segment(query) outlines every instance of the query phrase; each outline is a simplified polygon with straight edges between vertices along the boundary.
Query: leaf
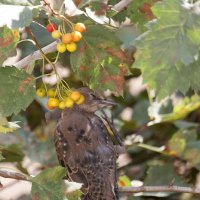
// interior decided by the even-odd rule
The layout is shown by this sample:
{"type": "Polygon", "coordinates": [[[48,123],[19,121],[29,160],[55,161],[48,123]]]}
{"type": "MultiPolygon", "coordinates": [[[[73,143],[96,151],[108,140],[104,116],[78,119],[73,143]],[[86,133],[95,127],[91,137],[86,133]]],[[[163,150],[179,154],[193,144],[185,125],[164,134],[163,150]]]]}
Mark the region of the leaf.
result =
{"type": "Polygon", "coordinates": [[[63,179],[66,174],[66,169],[59,166],[52,168],[43,171],[38,175],[31,180],[32,182],[32,188],[31,192],[32,198],[34,200],[45,200],[49,199],[56,200],[61,200],[64,198],[65,190],[65,184],[63,179]]]}
{"type": "Polygon", "coordinates": [[[99,25],[95,25],[93,26],[89,26],[83,40],[79,43],[79,47],[77,51],[70,55],[70,60],[72,69],[76,72],[83,82],[89,85],[93,89],[104,91],[108,89],[117,93],[121,93],[123,91],[124,77],[128,71],[126,64],[122,66],[119,64],[126,63],[127,59],[123,51],[119,49],[120,42],[118,38],[117,38],[112,30],[108,29],[103,26],[99,25]]]}
{"type": "Polygon", "coordinates": [[[9,57],[17,55],[16,54],[16,45],[18,40],[16,40],[13,33],[11,29],[10,29],[6,26],[2,26],[4,27],[0,27],[0,65],[2,65],[5,60],[9,57]]]}
{"type": "Polygon", "coordinates": [[[182,99],[175,105],[174,104],[173,112],[165,114],[159,114],[159,110],[158,110],[152,115],[151,116],[154,120],[151,121],[147,124],[150,126],[159,123],[168,122],[172,122],[181,119],[185,118],[188,114],[197,109],[200,107],[200,98],[198,95],[194,95],[189,98],[190,97],[186,97],[182,99]]]}
{"type": "Polygon", "coordinates": [[[28,74],[23,70],[18,69],[14,67],[0,67],[0,96],[3,98],[0,98],[0,112],[2,116],[8,116],[14,113],[15,114],[19,113],[21,109],[22,110],[26,109],[29,104],[31,103],[34,98],[35,94],[34,84],[35,82],[32,76],[28,74]]]}
{"type": "Polygon", "coordinates": [[[135,1],[129,4],[128,8],[127,6],[126,16],[128,16],[131,20],[138,28],[142,30],[146,29],[144,25],[145,25],[146,22],[153,19],[154,17],[153,12],[152,14],[151,6],[157,1],[153,0],[141,0],[139,1],[135,1]]]}
{"type": "Polygon", "coordinates": [[[66,181],[66,185],[67,189],[66,194],[67,200],[76,200],[80,199],[81,195],[83,194],[80,189],[81,189],[82,185],[82,184],[79,183],[66,181]]]}
{"type": "Polygon", "coordinates": [[[2,155],[4,158],[3,162],[21,162],[23,160],[24,156],[24,154],[21,147],[17,144],[10,144],[12,145],[4,146],[0,146],[0,150],[2,154],[2,155]]]}
{"type": "Polygon", "coordinates": [[[5,125],[0,125],[0,133],[5,133],[3,134],[13,132],[19,128],[21,127],[16,123],[18,122],[7,122],[7,124],[5,125]]]}
{"type": "Polygon", "coordinates": [[[118,181],[118,185],[121,187],[126,187],[124,186],[128,187],[132,186],[131,181],[132,180],[128,179],[130,178],[125,175],[121,176],[120,176],[118,181]]]}
{"type": "Polygon", "coordinates": [[[172,137],[169,141],[167,147],[168,145],[168,152],[170,155],[174,155],[179,157],[183,159],[183,160],[187,160],[191,165],[199,170],[200,168],[200,142],[197,138],[197,132],[196,128],[188,128],[190,129],[185,129],[177,131],[172,137]]]}
{"type": "Polygon", "coordinates": [[[2,19],[0,22],[0,26],[2,26],[6,25],[10,28],[21,28],[27,26],[29,26],[33,19],[34,18],[38,15],[39,11],[36,6],[24,6],[22,2],[22,5],[9,5],[0,3],[0,18],[2,19]]]}
{"type": "Polygon", "coordinates": [[[159,100],[169,95],[178,90],[184,94],[185,94],[190,87],[199,90],[200,88],[199,77],[197,80],[197,74],[199,71],[199,60],[197,60],[199,45],[194,43],[188,35],[187,31],[192,28],[199,29],[200,25],[200,15],[194,13],[193,9],[188,9],[187,7],[183,7],[181,0],[165,0],[157,3],[152,7],[153,13],[157,18],[157,19],[148,24],[148,31],[137,39],[136,46],[138,50],[135,57],[136,61],[133,66],[142,70],[144,80],[151,88],[155,89],[159,100]]]}
{"type": "Polygon", "coordinates": [[[5,159],[3,156],[1,150],[0,153],[0,162],[5,159]]]}
{"type": "Polygon", "coordinates": [[[144,181],[144,185],[148,186],[157,186],[168,185],[173,182],[174,185],[183,186],[188,186],[182,180],[176,173],[172,164],[168,163],[164,163],[166,164],[159,164],[151,165],[147,173],[147,175],[144,181]]]}

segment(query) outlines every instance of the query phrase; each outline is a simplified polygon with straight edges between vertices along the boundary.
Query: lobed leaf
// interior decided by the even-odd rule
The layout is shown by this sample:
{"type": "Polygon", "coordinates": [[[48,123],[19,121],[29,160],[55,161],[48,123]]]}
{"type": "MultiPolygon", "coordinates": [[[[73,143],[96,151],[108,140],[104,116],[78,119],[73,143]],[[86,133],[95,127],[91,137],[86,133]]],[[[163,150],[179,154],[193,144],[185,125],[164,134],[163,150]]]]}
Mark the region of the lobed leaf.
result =
{"type": "Polygon", "coordinates": [[[18,69],[14,67],[0,67],[0,97],[1,95],[0,102],[0,112],[2,116],[8,116],[10,115],[19,113],[21,110],[25,110],[29,104],[33,101],[35,95],[34,82],[35,82],[32,76],[27,73],[23,70],[18,69]]]}
{"type": "MultiPolygon", "coordinates": [[[[199,55],[199,43],[195,43],[188,34],[188,30],[198,30],[200,27],[199,18],[200,20],[200,15],[196,14],[192,9],[185,7],[180,0],[164,0],[164,1],[156,3],[152,8],[154,16],[156,14],[157,19],[148,24],[149,31],[139,37],[136,42],[136,46],[138,50],[136,54],[136,61],[133,65],[133,67],[140,68],[143,74],[144,80],[151,88],[155,89],[159,100],[169,95],[178,90],[184,94],[187,92],[190,87],[199,90],[200,86],[199,78],[196,77],[200,69],[199,66],[199,60],[197,59],[199,55]]],[[[197,36],[197,40],[199,40],[197,36]]]]}
{"type": "Polygon", "coordinates": [[[65,190],[65,184],[63,179],[66,174],[66,169],[59,166],[56,167],[42,171],[40,174],[33,178],[32,179],[32,188],[31,192],[32,196],[32,199],[37,200],[45,200],[49,199],[56,200],[60,200],[64,198],[65,190]]]}

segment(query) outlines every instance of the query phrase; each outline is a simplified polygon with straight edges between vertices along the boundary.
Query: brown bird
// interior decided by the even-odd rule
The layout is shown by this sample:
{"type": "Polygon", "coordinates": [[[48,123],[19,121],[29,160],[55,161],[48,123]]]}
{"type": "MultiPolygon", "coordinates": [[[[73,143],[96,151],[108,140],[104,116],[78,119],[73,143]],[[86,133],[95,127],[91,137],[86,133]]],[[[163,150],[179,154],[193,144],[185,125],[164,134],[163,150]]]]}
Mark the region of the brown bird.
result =
{"type": "MultiPolygon", "coordinates": [[[[58,159],[61,165],[68,168],[68,176],[71,181],[83,183],[82,190],[84,194],[82,197],[83,200],[118,200],[118,194],[116,168],[116,160],[118,156],[117,149],[112,140],[111,136],[110,136],[103,120],[94,113],[105,105],[115,105],[112,101],[103,99],[91,90],[85,87],[78,89],[78,90],[85,98],[84,104],[76,105],[72,108],[68,108],[63,111],[62,116],[57,125],[54,137],[54,140],[58,159]]],[[[104,121],[107,121],[107,125],[111,125],[110,129],[113,130],[111,123],[109,123],[107,118],[104,117],[104,121]]]]}

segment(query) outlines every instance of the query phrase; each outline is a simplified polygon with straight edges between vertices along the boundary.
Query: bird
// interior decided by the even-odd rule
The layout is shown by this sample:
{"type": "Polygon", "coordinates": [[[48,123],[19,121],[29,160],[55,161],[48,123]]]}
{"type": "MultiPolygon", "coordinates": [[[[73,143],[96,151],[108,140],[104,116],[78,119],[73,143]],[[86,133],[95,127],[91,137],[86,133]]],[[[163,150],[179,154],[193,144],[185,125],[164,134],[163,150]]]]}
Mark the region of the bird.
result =
{"type": "Polygon", "coordinates": [[[81,105],[74,105],[73,108],[68,108],[64,109],[55,129],[54,140],[58,160],[60,164],[68,169],[68,173],[67,175],[70,181],[81,183],[83,184],[81,189],[83,194],[81,198],[83,200],[119,200],[117,181],[117,172],[116,161],[118,157],[117,146],[113,142],[111,135],[110,135],[106,126],[111,126],[109,129],[115,131],[106,117],[102,119],[94,113],[105,106],[112,106],[117,104],[113,101],[104,99],[98,94],[87,87],[82,87],[76,90],[78,91],[84,96],[85,100],[81,105]]]}

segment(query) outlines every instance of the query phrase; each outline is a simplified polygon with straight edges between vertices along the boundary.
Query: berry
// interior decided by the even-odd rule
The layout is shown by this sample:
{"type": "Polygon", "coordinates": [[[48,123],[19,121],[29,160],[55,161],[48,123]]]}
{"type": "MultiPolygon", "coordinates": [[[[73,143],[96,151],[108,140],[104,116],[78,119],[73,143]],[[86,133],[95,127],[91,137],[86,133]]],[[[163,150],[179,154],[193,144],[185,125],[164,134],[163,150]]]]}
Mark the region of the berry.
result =
{"type": "Polygon", "coordinates": [[[76,51],[77,47],[76,43],[73,42],[68,44],[67,43],[66,47],[69,52],[73,52],[76,51]]]}
{"type": "Polygon", "coordinates": [[[76,100],[76,104],[80,105],[81,104],[84,102],[85,98],[82,94],[78,100],[77,102],[76,100]]]}
{"type": "Polygon", "coordinates": [[[62,42],[66,44],[68,44],[72,42],[73,41],[73,37],[71,33],[67,33],[63,35],[62,36],[62,42]]]}
{"type": "Polygon", "coordinates": [[[56,92],[55,89],[51,88],[47,91],[47,96],[50,97],[55,97],[56,96],[56,92]]]}
{"type": "Polygon", "coordinates": [[[56,98],[49,98],[47,104],[48,108],[54,109],[55,108],[59,105],[59,100],[56,98]]]}
{"type": "Polygon", "coordinates": [[[73,41],[76,42],[80,41],[82,37],[82,34],[78,31],[74,31],[72,34],[73,38],[73,41]]]}
{"type": "Polygon", "coordinates": [[[63,43],[58,43],[57,46],[57,51],[61,53],[65,52],[66,50],[67,49],[65,44],[63,43]]]}
{"type": "Polygon", "coordinates": [[[47,32],[51,33],[52,32],[55,30],[57,30],[57,25],[53,23],[48,23],[50,24],[47,24],[46,28],[47,32]]]}
{"type": "Polygon", "coordinates": [[[78,101],[81,96],[80,92],[76,91],[74,91],[70,94],[70,98],[75,102],[78,101]]]}
{"type": "Polygon", "coordinates": [[[82,72],[86,71],[86,67],[83,65],[80,66],[80,71],[82,72]]]}
{"type": "Polygon", "coordinates": [[[55,109],[55,107],[50,106],[47,104],[48,109],[51,110],[55,109]]]}
{"type": "Polygon", "coordinates": [[[82,23],[78,23],[76,24],[75,25],[74,30],[79,32],[82,33],[86,31],[86,28],[84,24],[82,23]]]}
{"type": "Polygon", "coordinates": [[[74,102],[71,98],[67,97],[69,98],[66,98],[65,103],[65,107],[68,108],[72,107],[74,103],[74,102]]]}
{"type": "Polygon", "coordinates": [[[37,89],[36,93],[38,97],[42,97],[41,98],[45,96],[46,94],[45,89],[44,88],[41,88],[37,89]]]}
{"type": "Polygon", "coordinates": [[[65,106],[65,101],[62,101],[60,102],[58,107],[63,110],[64,108],[65,110],[66,104],[65,106]]]}
{"type": "Polygon", "coordinates": [[[61,35],[61,32],[58,30],[56,30],[52,32],[52,38],[57,39],[59,39],[61,35]]]}

